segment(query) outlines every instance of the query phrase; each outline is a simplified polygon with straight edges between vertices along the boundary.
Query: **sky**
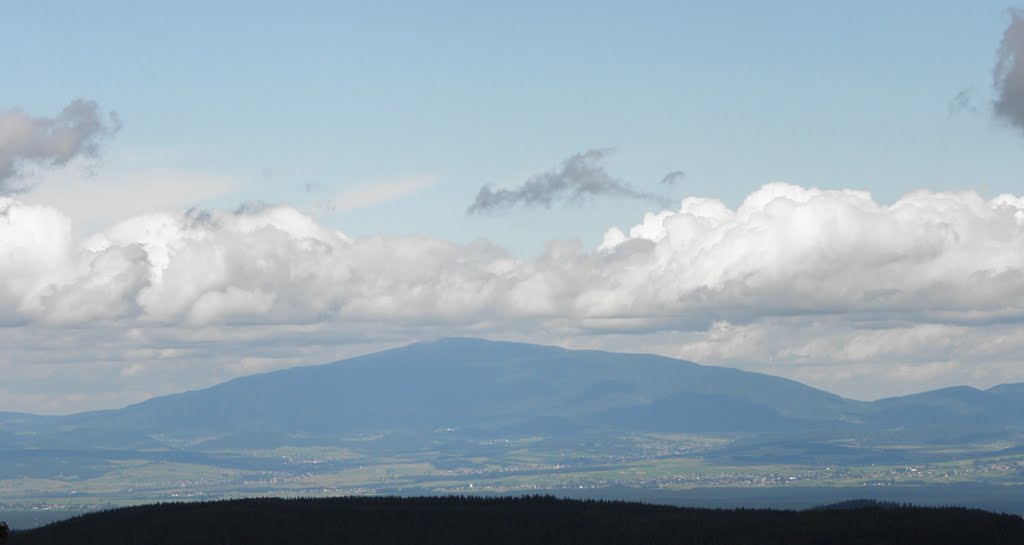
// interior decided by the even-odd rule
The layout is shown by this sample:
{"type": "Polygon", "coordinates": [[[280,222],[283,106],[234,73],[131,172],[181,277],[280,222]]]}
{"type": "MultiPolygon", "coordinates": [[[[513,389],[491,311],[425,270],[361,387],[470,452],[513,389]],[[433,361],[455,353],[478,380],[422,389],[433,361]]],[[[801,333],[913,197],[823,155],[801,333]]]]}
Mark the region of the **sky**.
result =
{"type": "Polygon", "coordinates": [[[559,3],[389,2],[80,3],[12,0],[0,20],[0,410],[54,414],[115,407],[283,367],[326,362],[430,338],[469,336],[662,355],[780,375],[856,399],[873,399],[965,383],[979,388],[1024,380],[1024,66],[1024,15],[1002,2],[563,2],[559,3]]]}

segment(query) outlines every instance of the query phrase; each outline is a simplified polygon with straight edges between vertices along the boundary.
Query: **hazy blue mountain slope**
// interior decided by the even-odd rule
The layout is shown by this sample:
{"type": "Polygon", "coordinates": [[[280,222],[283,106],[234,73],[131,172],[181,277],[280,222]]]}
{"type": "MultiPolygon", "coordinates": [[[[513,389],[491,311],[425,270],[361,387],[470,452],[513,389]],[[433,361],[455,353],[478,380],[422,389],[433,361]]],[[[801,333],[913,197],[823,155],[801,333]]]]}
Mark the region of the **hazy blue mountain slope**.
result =
{"type": "Polygon", "coordinates": [[[980,438],[989,435],[1002,433],[1007,430],[1024,430],[1024,384],[1007,384],[984,390],[963,386],[952,387],[905,396],[878,400],[870,405],[866,418],[868,424],[883,429],[892,429],[909,436],[927,434],[932,437],[952,439],[958,437],[975,436],[980,438]]]}
{"type": "Polygon", "coordinates": [[[91,412],[56,418],[0,412],[0,437],[13,448],[154,448],[162,446],[216,448],[316,443],[352,435],[427,434],[439,429],[456,429],[470,437],[507,433],[522,434],[629,433],[638,431],[735,433],[769,433],[746,447],[747,451],[792,453],[799,443],[808,456],[820,457],[837,454],[829,440],[851,438],[859,445],[842,451],[857,454],[874,444],[912,441],[950,442],[985,439],[1024,429],[1024,385],[1006,385],[983,391],[963,386],[868,403],[850,400],[787,379],[651,355],[613,353],[471,339],[446,339],[416,344],[328,364],[300,367],[240,378],[205,389],[156,398],[118,410],[91,412]],[[788,445],[781,449],[761,445],[765,441],[788,445]]]}
{"type": "Polygon", "coordinates": [[[1024,395],[1024,383],[1013,383],[1009,384],[1001,384],[988,389],[987,392],[997,395],[1004,395],[1009,396],[1020,395],[1024,395]]]}
{"type": "Polygon", "coordinates": [[[464,339],[447,339],[417,344],[324,365],[301,367],[240,378],[206,389],[157,398],[115,411],[85,413],[68,418],[63,424],[77,430],[132,432],[140,437],[158,434],[201,436],[260,434],[266,437],[326,436],[387,431],[429,431],[440,427],[547,432],[579,428],[675,431],[748,431],[790,429],[811,422],[829,422],[863,410],[863,404],[778,377],[648,355],[569,350],[527,344],[464,339]]]}

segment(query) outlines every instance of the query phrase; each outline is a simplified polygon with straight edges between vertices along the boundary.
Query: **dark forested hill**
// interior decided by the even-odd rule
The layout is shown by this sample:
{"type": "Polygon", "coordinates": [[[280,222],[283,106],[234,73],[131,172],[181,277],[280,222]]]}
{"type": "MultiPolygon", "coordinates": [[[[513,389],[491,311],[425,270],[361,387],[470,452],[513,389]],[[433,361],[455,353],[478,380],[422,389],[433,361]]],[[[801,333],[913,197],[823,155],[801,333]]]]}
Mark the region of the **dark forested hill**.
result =
{"type": "Polygon", "coordinates": [[[1024,543],[1024,521],[1020,517],[967,509],[902,507],[865,502],[807,511],[691,509],[633,503],[562,500],[546,497],[502,498],[469,498],[461,497],[415,498],[379,497],[315,499],[255,499],[197,503],[161,504],[127,508],[81,516],[33,530],[14,533],[9,545],[167,545],[242,544],[309,545],[342,543],[491,544],[575,544],[668,543],[737,545],[756,544],[878,544],[975,545],[1024,543]]]}

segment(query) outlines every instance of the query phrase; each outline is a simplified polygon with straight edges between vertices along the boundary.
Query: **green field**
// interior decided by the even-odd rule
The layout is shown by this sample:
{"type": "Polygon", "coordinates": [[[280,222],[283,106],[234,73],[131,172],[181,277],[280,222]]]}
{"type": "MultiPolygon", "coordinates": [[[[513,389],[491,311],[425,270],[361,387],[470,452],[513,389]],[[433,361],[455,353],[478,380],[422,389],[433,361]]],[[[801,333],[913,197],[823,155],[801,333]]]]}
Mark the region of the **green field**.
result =
{"type": "Polygon", "coordinates": [[[359,437],[339,446],[313,446],[205,453],[206,462],[169,461],[152,452],[134,457],[96,458],[79,474],[67,467],[58,473],[0,479],[0,504],[5,510],[84,510],[146,502],[262,496],[324,496],[408,493],[465,494],[539,493],[552,491],[625,489],[668,492],[702,489],[791,489],[825,487],[856,487],[867,488],[942,485],[1024,486],[1024,455],[973,456],[1002,445],[977,445],[972,449],[948,449],[918,445],[893,445],[893,450],[914,452],[931,462],[915,464],[790,464],[768,463],[723,464],[705,455],[730,444],[733,438],[675,434],[643,434],[624,437],[573,439],[537,436],[500,438],[463,445],[437,441],[382,448],[359,437]]]}

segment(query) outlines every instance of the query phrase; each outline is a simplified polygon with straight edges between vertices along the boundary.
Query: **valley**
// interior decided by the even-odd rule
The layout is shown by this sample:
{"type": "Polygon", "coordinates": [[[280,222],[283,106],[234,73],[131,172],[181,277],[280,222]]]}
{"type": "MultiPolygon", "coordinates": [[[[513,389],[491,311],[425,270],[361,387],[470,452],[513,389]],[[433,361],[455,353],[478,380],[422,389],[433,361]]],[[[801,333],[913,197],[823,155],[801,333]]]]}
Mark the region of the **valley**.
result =
{"type": "Polygon", "coordinates": [[[694,502],[716,490],[737,502],[756,489],[777,493],[798,502],[812,490],[848,491],[834,500],[908,494],[918,503],[964,504],[964,488],[985,488],[978,501],[994,500],[996,509],[1024,511],[1024,507],[1002,497],[1024,485],[1024,395],[1019,385],[1005,385],[984,391],[960,387],[868,403],[849,400],[786,379],[652,356],[585,351],[471,339],[445,339],[328,364],[244,377],[208,389],[158,398],[121,409],[54,417],[0,413],[0,508],[12,512],[73,512],[149,502],[266,496],[586,494],[652,501],[694,502]]]}
{"type": "MultiPolygon", "coordinates": [[[[802,490],[819,488],[858,489],[856,497],[887,498],[887,490],[916,489],[922,494],[931,487],[934,503],[952,502],[958,486],[1013,488],[1024,486],[1024,455],[995,455],[971,458],[923,446],[904,445],[899,449],[933,461],[908,465],[892,464],[842,465],[758,463],[723,465],[712,462],[716,452],[734,443],[734,438],[677,434],[642,434],[605,439],[591,438],[576,442],[541,436],[491,439],[477,443],[436,441],[432,448],[404,451],[391,446],[376,450],[366,438],[354,438],[346,447],[285,447],[263,450],[213,452],[180,457],[173,462],[154,452],[143,457],[105,458],[103,452],[92,453],[92,461],[79,460],[83,473],[37,474],[0,479],[3,499],[0,509],[9,511],[73,513],[150,502],[269,496],[306,497],[378,495],[495,495],[549,493],[565,495],[609,494],[651,501],[673,492],[696,493],[716,488],[725,493],[762,488],[798,498],[802,490]]],[[[39,458],[40,463],[59,467],[69,461],[52,452],[53,459],[39,458]]],[[[974,445],[978,452],[992,450],[1000,445],[974,445]]]]}

